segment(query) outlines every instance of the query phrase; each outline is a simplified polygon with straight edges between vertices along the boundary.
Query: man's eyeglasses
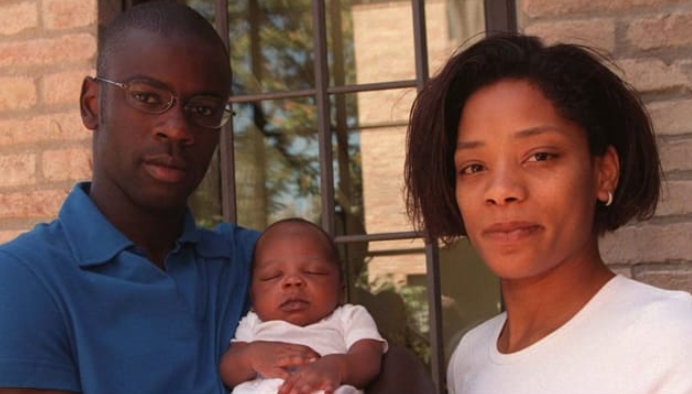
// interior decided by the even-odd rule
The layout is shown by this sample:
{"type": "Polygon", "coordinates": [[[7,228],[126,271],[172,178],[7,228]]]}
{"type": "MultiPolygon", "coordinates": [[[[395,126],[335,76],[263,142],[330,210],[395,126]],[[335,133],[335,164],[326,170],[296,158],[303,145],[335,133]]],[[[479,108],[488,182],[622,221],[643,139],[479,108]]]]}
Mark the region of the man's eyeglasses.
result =
{"type": "MultiPolygon", "coordinates": [[[[117,82],[96,76],[94,79],[117,87],[124,90],[126,103],[132,107],[145,113],[157,115],[168,111],[180,99],[167,89],[153,85],[147,81],[136,79],[126,82],[117,82]]],[[[198,95],[191,98],[184,103],[184,111],[194,124],[207,128],[219,128],[226,124],[233,114],[231,104],[227,101],[215,96],[198,95]]]]}

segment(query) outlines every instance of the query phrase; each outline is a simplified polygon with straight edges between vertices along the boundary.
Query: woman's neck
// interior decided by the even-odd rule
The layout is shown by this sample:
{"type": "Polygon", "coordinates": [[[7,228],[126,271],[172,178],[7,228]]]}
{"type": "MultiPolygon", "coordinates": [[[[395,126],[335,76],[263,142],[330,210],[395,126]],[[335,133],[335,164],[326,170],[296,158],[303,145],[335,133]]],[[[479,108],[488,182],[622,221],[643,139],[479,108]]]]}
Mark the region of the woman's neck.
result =
{"type": "Polygon", "coordinates": [[[498,350],[503,353],[512,353],[525,348],[539,341],[565,324],[580,311],[615,274],[607,268],[596,251],[596,255],[586,260],[567,262],[538,277],[518,280],[501,280],[503,296],[507,313],[507,320],[498,339],[498,350]]]}

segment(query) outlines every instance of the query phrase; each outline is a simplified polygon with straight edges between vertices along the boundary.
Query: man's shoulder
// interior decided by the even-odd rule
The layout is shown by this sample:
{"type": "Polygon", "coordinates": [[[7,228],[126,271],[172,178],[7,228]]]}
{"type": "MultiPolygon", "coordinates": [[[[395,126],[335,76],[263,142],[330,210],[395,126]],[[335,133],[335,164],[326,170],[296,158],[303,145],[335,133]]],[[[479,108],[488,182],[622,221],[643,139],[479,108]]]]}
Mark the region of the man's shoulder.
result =
{"type": "Polygon", "coordinates": [[[33,257],[45,257],[63,254],[68,246],[60,225],[57,220],[52,222],[39,224],[32,229],[1,245],[0,246],[0,261],[13,258],[22,260],[23,259],[33,257]]]}
{"type": "Polygon", "coordinates": [[[253,244],[259,236],[260,232],[256,230],[229,222],[221,222],[211,229],[207,230],[209,234],[214,234],[211,236],[220,236],[235,242],[250,242],[253,244]]]}

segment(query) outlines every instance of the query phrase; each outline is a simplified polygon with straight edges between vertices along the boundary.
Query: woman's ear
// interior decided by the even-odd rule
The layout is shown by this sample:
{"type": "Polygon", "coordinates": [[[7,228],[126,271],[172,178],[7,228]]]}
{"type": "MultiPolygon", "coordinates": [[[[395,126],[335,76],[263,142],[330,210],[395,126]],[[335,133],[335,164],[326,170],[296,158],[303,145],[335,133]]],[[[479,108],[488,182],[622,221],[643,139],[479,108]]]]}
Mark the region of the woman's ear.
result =
{"type": "Polygon", "coordinates": [[[91,77],[87,76],[83,81],[80,94],[80,111],[82,120],[84,125],[87,129],[94,130],[96,129],[99,123],[99,83],[91,77]]]}
{"type": "Polygon", "coordinates": [[[619,176],[619,157],[615,148],[611,145],[609,145],[604,155],[596,159],[596,183],[597,199],[605,203],[612,199],[618,184],[619,176]]]}

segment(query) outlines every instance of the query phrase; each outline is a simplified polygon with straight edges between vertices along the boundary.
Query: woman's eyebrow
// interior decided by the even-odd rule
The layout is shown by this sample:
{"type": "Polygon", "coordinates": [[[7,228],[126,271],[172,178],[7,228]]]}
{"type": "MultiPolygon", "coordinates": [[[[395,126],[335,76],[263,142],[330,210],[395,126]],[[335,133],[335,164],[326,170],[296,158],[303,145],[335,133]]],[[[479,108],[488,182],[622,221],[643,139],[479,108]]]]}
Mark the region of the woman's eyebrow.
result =
{"type": "MultiPolygon", "coordinates": [[[[538,126],[525,129],[518,131],[512,135],[512,139],[520,139],[527,138],[538,135],[547,133],[552,132],[561,133],[560,129],[558,127],[547,125],[542,126],[538,126]]],[[[477,148],[488,144],[484,141],[478,140],[471,140],[469,141],[457,141],[456,150],[464,150],[477,148]]]]}

